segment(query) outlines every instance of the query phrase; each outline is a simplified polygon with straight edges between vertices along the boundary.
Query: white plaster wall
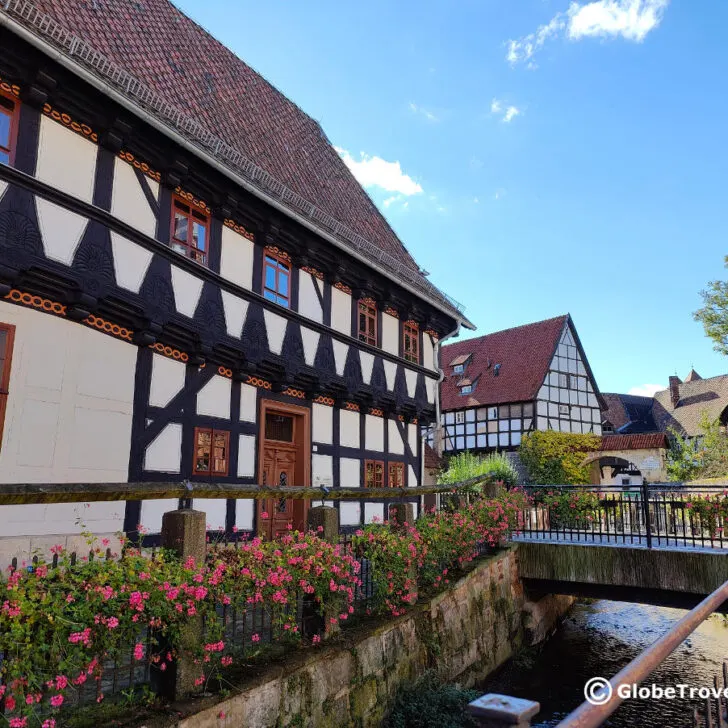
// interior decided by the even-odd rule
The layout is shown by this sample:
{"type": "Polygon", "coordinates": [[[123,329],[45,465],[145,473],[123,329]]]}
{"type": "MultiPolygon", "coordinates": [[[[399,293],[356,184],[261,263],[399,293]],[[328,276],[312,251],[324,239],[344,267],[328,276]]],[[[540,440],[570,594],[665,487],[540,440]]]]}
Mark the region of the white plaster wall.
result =
{"type": "Polygon", "coordinates": [[[178,312],[190,318],[194,317],[201,293],[203,284],[202,279],[191,274],[172,264],[171,269],[171,278],[175,301],[175,305],[178,312]]]}
{"type": "Polygon", "coordinates": [[[387,419],[388,433],[388,451],[393,454],[404,455],[404,443],[402,437],[399,432],[396,421],[391,419],[387,419]]]}
{"type": "Polygon", "coordinates": [[[411,465],[407,467],[408,478],[407,483],[407,487],[414,487],[419,485],[419,479],[417,475],[411,465]]]}
{"type": "Polygon", "coordinates": [[[365,417],[365,449],[382,452],[384,449],[384,418],[366,414],[365,417]]]}
{"type": "Polygon", "coordinates": [[[153,256],[152,252],[113,231],[110,233],[116,281],[119,286],[138,294],[153,256]]]}
{"type": "Polygon", "coordinates": [[[287,323],[286,319],[265,309],[264,314],[264,318],[266,326],[269,348],[274,353],[280,355],[286,331],[287,323]]]}
{"type": "Polygon", "coordinates": [[[361,507],[359,503],[342,501],[340,504],[340,525],[358,525],[361,521],[361,507]]]}
{"type": "Polygon", "coordinates": [[[360,448],[360,413],[342,409],[340,412],[340,445],[345,447],[360,448]]]}
{"type": "Polygon", "coordinates": [[[387,388],[389,391],[393,391],[395,386],[397,366],[394,362],[386,361],[383,362],[384,366],[385,376],[387,384],[387,388]]]}
{"type": "Polygon", "coordinates": [[[144,464],[144,470],[169,473],[180,473],[182,430],[181,424],[171,423],[166,426],[146,448],[144,464]]]}
{"type": "Polygon", "coordinates": [[[157,500],[146,500],[141,503],[140,523],[147,532],[153,534],[158,534],[161,530],[163,514],[169,511],[177,510],[179,502],[178,499],[159,499],[157,500]]]}
{"type": "Polygon", "coordinates": [[[312,483],[313,487],[318,487],[322,486],[333,487],[334,483],[333,472],[333,460],[332,456],[314,453],[312,456],[312,483]]]}
{"type": "Polygon", "coordinates": [[[332,286],[332,309],[331,324],[332,328],[351,337],[352,331],[352,296],[332,286]]]}
{"type": "Polygon", "coordinates": [[[365,517],[365,523],[383,522],[384,518],[384,504],[380,503],[364,503],[365,517]]]}
{"type": "Polygon", "coordinates": [[[374,362],[374,356],[364,351],[359,352],[362,377],[364,384],[370,385],[374,362]]]}
{"type": "Polygon", "coordinates": [[[39,197],[35,197],[36,206],[45,255],[51,259],[70,266],[87,224],[87,218],[83,217],[39,197]]]}
{"type": "Polygon", "coordinates": [[[257,389],[253,386],[243,383],[240,388],[241,390],[240,399],[240,420],[246,422],[251,422],[255,423],[257,420],[257,389]]]}
{"type": "Polygon", "coordinates": [[[195,498],[193,502],[193,509],[205,512],[207,529],[212,531],[224,529],[226,520],[227,502],[225,499],[211,499],[195,498]]]}
{"type": "Polygon", "coordinates": [[[422,361],[423,366],[431,370],[436,370],[437,368],[434,359],[434,343],[430,334],[424,332],[422,339],[423,356],[422,361]]]}
{"type": "Polygon", "coordinates": [[[36,177],[46,183],[88,203],[92,202],[97,153],[98,148],[95,144],[48,117],[41,114],[38,154],[36,169],[36,177]]]}
{"type": "Polygon", "coordinates": [[[220,272],[222,277],[233,283],[249,290],[252,290],[252,281],[254,254],[254,243],[226,226],[222,227],[222,238],[220,272]]]}
{"type": "Polygon", "coordinates": [[[409,369],[405,368],[405,378],[409,397],[414,398],[416,390],[417,378],[417,373],[409,369]]]}
{"type": "MultiPolygon", "coordinates": [[[[150,237],[156,237],[157,220],[156,216],[149,204],[142,188],[136,176],[133,166],[116,156],[114,168],[114,178],[112,194],[111,214],[150,237]]],[[[147,176],[146,181],[158,201],[159,195],[159,184],[147,176]]]]}
{"type": "Polygon", "coordinates": [[[419,434],[417,425],[411,424],[407,424],[408,441],[412,454],[416,456],[419,434]]]}
{"type": "Polygon", "coordinates": [[[361,462],[359,459],[349,458],[340,458],[340,487],[361,487],[361,471],[360,466],[361,462]]]}
{"type": "Polygon", "coordinates": [[[312,406],[312,438],[313,442],[325,444],[333,444],[333,408],[325,405],[314,403],[312,406]]]}
{"type": "Polygon", "coordinates": [[[311,274],[300,269],[299,274],[299,313],[308,318],[321,323],[323,322],[323,311],[315,287],[318,283],[311,274]]]}
{"type": "Polygon", "coordinates": [[[382,322],[381,343],[382,349],[399,357],[399,328],[400,324],[399,319],[383,312],[382,315],[382,322]]]}
{"type": "Polygon", "coordinates": [[[152,362],[152,373],[149,402],[151,406],[162,407],[167,406],[174,396],[183,389],[185,378],[185,364],[158,354],[154,354],[152,362]]]}
{"type": "Polygon", "coordinates": [[[236,501],[236,526],[242,530],[252,530],[254,517],[254,503],[256,502],[251,499],[241,499],[236,501]]]}
{"type": "Polygon", "coordinates": [[[308,366],[314,366],[320,335],[319,333],[302,326],[301,331],[302,341],[304,352],[305,361],[308,366]]]}
{"type": "MultiPolygon", "coordinates": [[[[0,321],[14,325],[16,331],[3,439],[0,448],[0,483],[44,482],[125,482],[128,478],[128,463],[131,435],[136,347],[75,323],[0,301],[0,321]]],[[[80,532],[75,519],[80,513],[87,528],[95,533],[113,533],[123,526],[124,503],[96,503],[46,506],[0,506],[0,537],[72,534],[80,532]]]]}
{"type": "Polygon", "coordinates": [[[227,333],[231,336],[237,338],[241,337],[244,324],[248,308],[248,302],[236,297],[230,293],[225,291],[221,291],[222,298],[225,315],[227,333]]]}
{"type": "Polygon", "coordinates": [[[255,450],[256,438],[254,435],[239,435],[239,445],[238,468],[237,473],[238,477],[254,477],[255,473],[255,460],[256,454],[255,450]]]}
{"type": "Polygon", "coordinates": [[[224,419],[230,419],[230,411],[232,380],[226,377],[215,375],[199,392],[197,396],[197,414],[224,419]]]}
{"type": "Polygon", "coordinates": [[[348,352],[349,346],[334,339],[332,341],[336,369],[338,376],[343,376],[348,352]]]}

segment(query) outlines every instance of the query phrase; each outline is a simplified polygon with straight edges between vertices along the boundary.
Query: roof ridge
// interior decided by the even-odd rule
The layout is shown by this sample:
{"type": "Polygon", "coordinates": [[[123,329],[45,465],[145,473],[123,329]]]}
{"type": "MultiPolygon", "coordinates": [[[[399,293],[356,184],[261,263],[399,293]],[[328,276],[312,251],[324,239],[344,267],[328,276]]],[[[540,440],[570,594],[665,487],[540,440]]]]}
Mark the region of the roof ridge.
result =
{"type": "Polygon", "coordinates": [[[516,326],[484,334],[480,336],[467,338],[460,341],[455,341],[451,343],[443,344],[442,350],[448,348],[473,342],[478,342],[489,337],[505,333],[513,332],[518,330],[550,323],[560,320],[566,320],[570,318],[569,313],[553,317],[546,319],[516,326]]]}

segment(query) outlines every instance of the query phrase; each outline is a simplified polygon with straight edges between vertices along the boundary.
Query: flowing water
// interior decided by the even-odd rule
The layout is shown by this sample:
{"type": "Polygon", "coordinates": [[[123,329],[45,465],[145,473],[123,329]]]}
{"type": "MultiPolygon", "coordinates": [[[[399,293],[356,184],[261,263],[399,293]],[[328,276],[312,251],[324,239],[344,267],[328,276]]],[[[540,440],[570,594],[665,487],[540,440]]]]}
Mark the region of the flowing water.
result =
{"type": "MultiPolygon", "coordinates": [[[[541,703],[541,711],[531,725],[544,728],[555,725],[584,700],[583,688],[586,681],[593,676],[611,677],[665,632],[686,613],[682,610],[601,600],[590,603],[577,603],[555,635],[538,651],[527,652],[507,664],[496,674],[479,687],[484,693],[493,692],[535,700],[541,703]]],[[[713,615],[661,665],[643,685],[674,686],[682,683],[696,688],[713,686],[713,676],[721,673],[724,659],[728,659],[728,621],[719,615],[713,615]]],[[[679,728],[692,726],[693,708],[702,701],[684,700],[627,700],[604,725],[621,728],[679,728]]]]}

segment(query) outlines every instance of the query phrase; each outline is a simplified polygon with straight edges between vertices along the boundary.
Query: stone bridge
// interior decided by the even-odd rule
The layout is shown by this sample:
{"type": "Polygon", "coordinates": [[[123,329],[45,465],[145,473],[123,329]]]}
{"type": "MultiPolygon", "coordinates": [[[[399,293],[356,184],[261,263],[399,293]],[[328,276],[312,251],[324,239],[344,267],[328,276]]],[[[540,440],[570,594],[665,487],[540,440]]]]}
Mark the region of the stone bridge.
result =
{"type": "MultiPolygon", "coordinates": [[[[648,548],[643,545],[587,543],[564,539],[550,541],[521,536],[516,538],[520,576],[531,598],[538,599],[541,594],[560,594],[688,608],[693,606],[728,580],[728,550],[714,548],[664,547],[648,548]]],[[[728,602],[719,611],[728,612],[728,602]]]]}

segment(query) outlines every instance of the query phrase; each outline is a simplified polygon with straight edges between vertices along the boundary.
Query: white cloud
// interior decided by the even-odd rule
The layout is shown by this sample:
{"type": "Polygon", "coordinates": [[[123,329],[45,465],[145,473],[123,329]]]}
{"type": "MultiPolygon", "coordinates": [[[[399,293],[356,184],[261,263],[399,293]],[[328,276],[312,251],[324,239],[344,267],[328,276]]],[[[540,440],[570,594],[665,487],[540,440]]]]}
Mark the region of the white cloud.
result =
{"type": "Polygon", "coordinates": [[[536,52],[540,50],[549,39],[563,35],[572,40],[577,40],[587,37],[619,37],[636,42],[642,42],[647,34],[659,26],[670,0],[595,0],[584,4],[573,1],[565,12],[557,13],[548,24],[540,26],[536,31],[516,40],[508,40],[506,59],[513,66],[525,62],[529,68],[537,67],[532,59],[536,52]]]}
{"type": "Polygon", "coordinates": [[[517,107],[513,106],[509,106],[506,111],[503,117],[502,121],[506,123],[510,123],[516,116],[520,115],[521,111],[517,107]]]}
{"type": "MultiPolygon", "coordinates": [[[[336,147],[337,151],[354,176],[364,188],[378,187],[388,192],[404,196],[416,195],[423,192],[421,185],[402,171],[399,161],[389,162],[377,156],[370,156],[361,151],[359,160],[355,159],[347,150],[336,147]]],[[[394,198],[389,198],[391,203],[394,198]]]]}
{"type": "Polygon", "coordinates": [[[664,385],[654,384],[643,384],[643,385],[632,387],[628,392],[629,395],[652,397],[657,392],[665,389],[664,385]]]}
{"type": "Polygon", "coordinates": [[[439,118],[432,112],[418,105],[413,102],[409,102],[409,109],[414,113],[419,114],[425,117],[428,121],[435,122],[439,121],[439,118]]]}
{"type": "Polygon", "coordinates": [[[514,118],[522,113],[522,110],[513,105],[504,106],[503,102],[495,97],[491,103],[491,114],[499,116],[504,123],[510,123],[514,118]]]}

